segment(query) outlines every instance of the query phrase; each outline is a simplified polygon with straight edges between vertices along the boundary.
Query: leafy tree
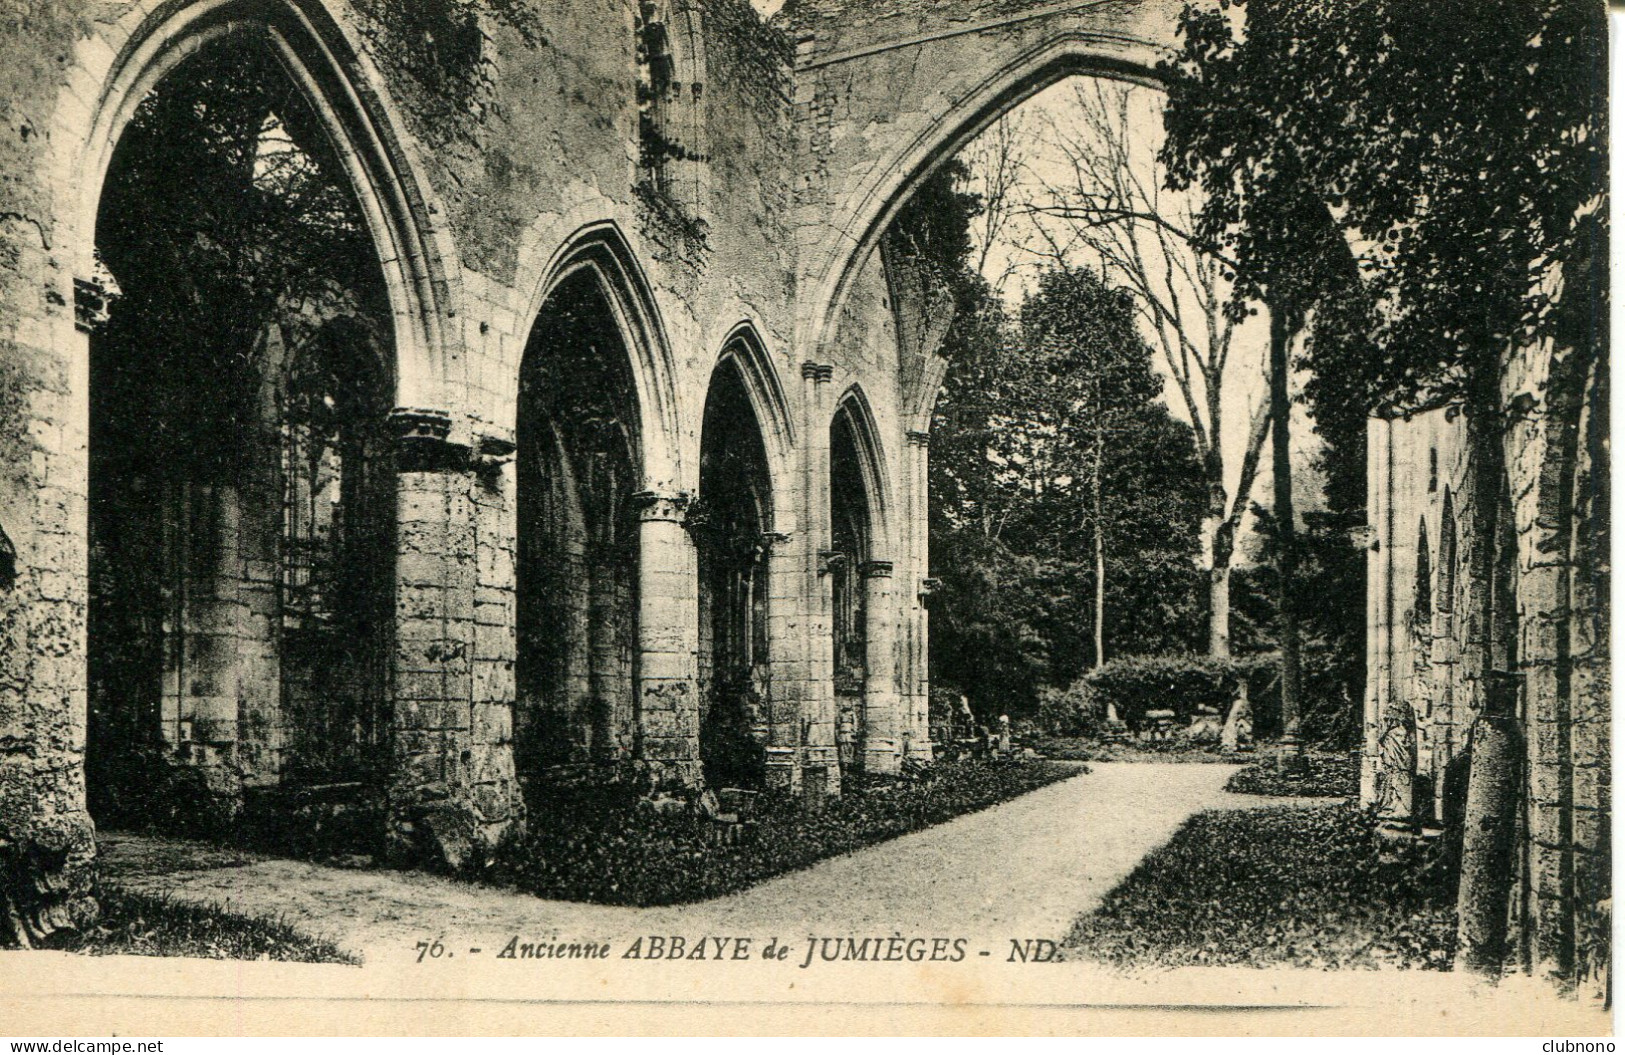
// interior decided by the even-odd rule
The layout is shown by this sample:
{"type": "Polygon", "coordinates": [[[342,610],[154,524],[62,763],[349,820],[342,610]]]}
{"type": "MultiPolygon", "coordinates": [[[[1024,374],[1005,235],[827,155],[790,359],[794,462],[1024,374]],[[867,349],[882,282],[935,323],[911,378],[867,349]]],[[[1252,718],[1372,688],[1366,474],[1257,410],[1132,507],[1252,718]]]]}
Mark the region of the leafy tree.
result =
{"type": "Polygon", "coordinates": [[[1158,400],[1162,381],[1151,368],[1151,351],[1137,332],[1131,295],[1084,269],[1058,269],[1045,273],[1013,323],[989,299],[983,312],[958,326],[957,358],[936,408],[932,465],[933,565],[945,588],[932,620],[935,678],[958,685],[981,704],[1017,713],[1032,708],[1039,685],[1067,683],[1105,654],[1189,647],[1197,619],[1195,550],[1206,491],[1188,427],[1174,420],[1158,400]]]}
{"type": "MultiPolygon", "coordinates": [[[[150,464],[229,472],[255,421],[267,326],[277,324],[296,362],[372,357],[387,314],[371,242],[340,165],[312,108],[266,50],[217,46],[180,67],[140,104],[115,153],[98,215],[97,249],[121,288],[101,344],[118,352],[98,356],[97,398],[119,412],[97,417],[128,423],[135,435],[106,437],[107,449],[159,449],[150,464]],[[147,407],[147,420],[130,412],[133,407],[147,407]]],[[[309,417],[324,414],[317,397],[328,368],[305,371],[308,391],[288,394],[309,417]]]]}
{"type": "Polygon", "coordinates": [[[1049,116],[1044,133],[1046,148],[1060,163],[1034,170],[1038,188],[1021,207],[1033,220],[1037,237],[1055,260],[1097,257],[1106,273],[1132,290],[1141,320],[1182,402],[1203,467],[1209,495],[1203,526],[1203,549],[1208,571],[1208,652],[1219,657],[1230,653],[1230,580],[1237,539],[1256,478],[1270,423],[1267,401],[1251,408],[1233,495],[1227,488],[1225,381],[1250,365],[1239,360],[1238,319],[1229,309],[1230,292],[1225,258],[1194,246],[1196,195],[1170,193],[1139,133],[1142,115],[1161,103],[1149,91],[1094,78],[1074,79],[1066,110],[1049,116]]]}
{"type": "MultiPolygon", "coordinates": [[[[1449,401],[1464,403],[1474,453],[1476,537],[1493,538],[1505,480],[1499,383],[1503,358],[1512,347],[1587,331],[1590,296],[1551,296],[1552,269],[1590,267],[1602,238],[1604,31],[1601,7],[1563,0],[1446,0],[1421,6],[1401,0],[1222,0],[1216,5],[1188,5],[1181,20],[1182,50],[1165,68],[1170,83],[1165,158],[1176,184],[1201,186],[1207,195],[1196,233],[1237,259],[1236,308],[1262,300],[1295,331],[1316,305],[1328,309],[1306,356],[1321,398],[1337,394],[1363,409],[1449,401]],[[1364,329],[1368,340],[1336,339],[1364,329]]],[[[1492,611],[1497,556],[1489,546],[1476,548],[1473,579],[1482,612],[1492,611]]],[[[1510,643],[1505,637],[1485,653],[1486,664],[1505,663],[1510,643]]],[[[1594,277],[1573,273],[1570,288],[1595,289],[1594,277]]]]}
{"type": "MultiPolygon", "coordinates": [[[[1292,330],[1318,305],[1328,321],[1306,357],[1327,394],[1371,410],[1457,402],[1465,412],[1472,473],[1470,492],[1469,608],[1486,631],[1478,686],[1515,665],[1518,633],[1512,586],[1518,574],[1503,437],[1518,408],[1502,396],[1506,362],[1524,348],[1548,348],[1554,365],[1548,398],[1561,408],[1601,351],[1605,209],[1607,42],[1603,7],[1574,0],[1360,0],[1218,0],[1217,6],[1187,6],[1181,19],[1182,51],[1165,67],[1171,83],[1165,155],[1176,182],[1199,185],[1208,193],[1198,232],[1237,259],[1237,308],[1260,299],[1292,330]]],[[[1508,887],[1497,866],[1468,859],[1462,875],[1465,960],[1479,968],[1499,968],[1508,887]]],[[[1468,830],[1507,829],[1509,816],[1466,818],[1468,830]]]]}

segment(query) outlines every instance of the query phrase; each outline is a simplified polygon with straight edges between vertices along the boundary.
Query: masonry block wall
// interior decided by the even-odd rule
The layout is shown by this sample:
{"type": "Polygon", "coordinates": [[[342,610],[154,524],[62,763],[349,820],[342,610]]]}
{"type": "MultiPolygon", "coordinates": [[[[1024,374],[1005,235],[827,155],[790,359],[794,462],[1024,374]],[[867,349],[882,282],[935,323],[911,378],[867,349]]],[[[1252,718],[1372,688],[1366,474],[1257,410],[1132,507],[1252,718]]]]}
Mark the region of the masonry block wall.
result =
{"type": "MultiPolygon", "coordinates": [[[[1512,600],[1517,636],[1509,666],[1518,686],[1517,713],[1525,743],[1518,836],[1518,872],[1509,909],[1517,956],[1528,969],[1583,988],[1598,989],[1606,976],[1611,752],[1607,524],[1606,350],[1598,347],[1528,347],[1510,356],[1501,384],[1508,422],[1505,438],[1510,507],[1506,529],[1516,556],[1512,600]]],[[[1479,678],[1489,629],[1467,583],[1474,538],[1466,423],[1455,407],[1370,422],[1368,602],[1368,670],[1362,797],[1392,827],[1411,830],[1459,824],[1474,721],[1487,691],[1479,678]]]]}
{"type": "MultiPolygon", "coordinates": [[[[375,785],[359,792],[382,807],[385,849],[456,865],[489,847],[527,815],[515,676],[523,523],[517,434],[526,350],[561,284],[590,275],[626,348],[636,477],[620,496],[637,556],[629,683],[608,693],[616,748],[603,756],[655,785],[701,786],[697,557],[686,517],[698,494],[703,410],[719,360],[735,347],[768,457],[773,504],[762,542],[768,585],[764,782],[815,795],[840,791],[827,572],[830,426],[840,405],[862,406],[870,506],[882,531],[859,575],[869,620],[864,697],[852,766],[893,772],[904,753],[929,759],[924,717],[923,542],[905,516],[923,521],[923,446],[909,440],[892,312],[877,256],[866,255],[862,292],[846,310],[851,339],[821,342],[799,331],[803,133],[791,32],[765,25],[743,0],[586,0],[529,11],[474,4],[427,12],[400,0],[301,0],[213,5],[77,1],[22,15],[0,50],[16,128],[3,147],[6,341],[0,363],[6,532],[19,575],[0,587],[8,646],[0,663],[5,839],[59,856],[70,882],[40,902],[52,913],[84,912],[91,825],[85,806],[86,606],[94,584],[86,559],[89,346],[114,290],[97,276],[94,229],[101,182],[133,106],[201,47],[269,48],[289,66],[345,167],[377,247],[391,312],[393,411],[381,416],[380,589],[388,594],[372,688],[380,701],[375,785]],[[647,138],[652,127],[682,141],[668,172],[647,138]],[[657,23],[673,53],[650,56],[657,23]]],[[[212,527],[185,577],[187,604],[162,630],[173,660],[155,724],[169,763],[199,771],[229,816],[253,789],[282,790],[324,749],[323,687],[289,680],[286,620],[278,613],[277,495],[226,489],[198,495],[212,527]]]]}

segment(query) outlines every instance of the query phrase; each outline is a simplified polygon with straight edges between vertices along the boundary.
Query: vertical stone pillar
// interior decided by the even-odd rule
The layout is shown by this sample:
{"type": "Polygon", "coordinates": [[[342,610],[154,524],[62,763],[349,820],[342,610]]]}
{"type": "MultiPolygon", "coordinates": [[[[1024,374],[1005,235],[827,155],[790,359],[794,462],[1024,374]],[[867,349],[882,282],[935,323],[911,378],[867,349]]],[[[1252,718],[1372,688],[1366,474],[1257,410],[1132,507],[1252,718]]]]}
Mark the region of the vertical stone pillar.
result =
{"type": "Polygon", "coordinates": [[[637,713],[639,758],[649,765],[656,780],[674,780],[691,789],[702,783],[699,747],[700,705],[697,676],[698,622],[698,576],[696,551],[684,525],[690,497],[686,492],[644,491],[632,496],[639,518],[637,713]]]}
{"type": "Polygon", "coordinates": [[[928,762],[933,758],[929,721],[930,680],[929,675],[929,617],[925,602],[929,589],[929,432],[911,430],[907,433],[906,500],[906,519],[903,526],[906,550],[904,582],[908,587],[900,601],[904,606],[907,639],[903,659],[905,688],[899,732],[904,753],[909,757],[928,762]]]}
{"type": "Polygon", "coordinates": [[[806,685],[806,659],[802,653],[803,637],[798,633],[805,594],[800,553],[790,545],[791,535],[776,531],[764,531],[760,543],[768,593],[767,629],[770,675],[767,703],[767,729],[764,782],[769,789],[791,792],[798,787],[801,702],[806,685]]]}
{"type": "Polygon", "coordinates": [[[45,252],[22,224],[0,227],[0,248],[11,254],[9,274],[22,280],[0,286],[5,322],[0,338],[0,366],[0,397],[16,400],[0,418],[0,450],[7,472],[0,475],[0,746],[0,889],[0,945],[29,945],[60,929],[86,925],[97,915],[93,896],[95,837],[85,798],[87,542],[86,527],[88,392],[88,333],[94,322],[77,296],[79,334],[40,292],[49,267],[45,252]]]}
{"type": "Polygon", "coordinates": [[[179,623],[172,636],[175,642],[165,676],[176,698],[176,757],[201,772],[220,812],[233,815],[241,806],[241,786],[237,776],[235,752],[239,721],[239,695],[251,686],[240,683],[252,651],[241,638],[249,614],[238,598],[242,563],[237,547],[240,531],[238,489],[233,485],[185,483],[184,515],[181,520],[182,576],[179,623]]]}
{"type": "Polygon", "coordinates": [[[1391,422],[1381,418],[1368,419],[1367,440],[1368,524],[1366,614],[1366,678],[1363,709],[1360,802],[1366,806],[1376,805],[1379,759],[1380,717],[1389,695],[1387,646],[1389,622],[1391,575],[1391,494],[1389,476],[1391,457],[1391,422]]]}
{"type": "Polygon", "coordinates": [[[478,440],[473,459],[474,478],[471,490],[475,563],[471,719],[472,778],[475,812],[487,841],[494,843],[507,827],[524,824],[524,806],[517,779],[513,746],[514,732],[516,637],[516,555],[517,547],[515,445],[509,435],[486,436],[478,440]]]}
{"type": "Polygon", "coordinates": [[[871,773],[896,773],[901,766],[901,698],[898,691],[897,614],[892,590],[893,566],[891,561],[869,560],[860,569],[866,593],[866,673],[864,689],[863,754],[865,771],[871,773]]]}
{"type": "MultiPolygon", "coordinates": [[[[512,782],[492,778],[492,773],[512,772],[511,745],[499,728],[476,741],[474,671],[479,648],[475,608],[477,588],[477,520],[473,492],[478,485],[468,447],[448,442],[452,420],[442,411],[397,408],[390,419],[398,439],[396,607],[392,661],[393,688],[392,771],[389,790],[388,850],[396,859],[422,859],[454,869],[483,854],[517,815],[512,782]]],[[[495,701],[480,699],[481,723],[489,731],[494,716],[487,713],[495,701]]]]}

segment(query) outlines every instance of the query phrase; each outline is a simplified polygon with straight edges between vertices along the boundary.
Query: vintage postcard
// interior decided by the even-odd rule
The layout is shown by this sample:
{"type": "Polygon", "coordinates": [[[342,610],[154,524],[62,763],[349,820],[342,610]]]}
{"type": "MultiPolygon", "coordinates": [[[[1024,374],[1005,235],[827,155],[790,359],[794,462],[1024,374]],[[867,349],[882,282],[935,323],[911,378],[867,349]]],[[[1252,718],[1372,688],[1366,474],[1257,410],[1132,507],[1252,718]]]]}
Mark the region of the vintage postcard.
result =
{"type": "Polygon", "coordinates": [[[9,0],[0,11],[0,1031],[19,1036],[696,1034],[1376,1034],[1589,1037],[1611,1034],[1611,517],[1607,10],[1591,0],[9,0]]]}

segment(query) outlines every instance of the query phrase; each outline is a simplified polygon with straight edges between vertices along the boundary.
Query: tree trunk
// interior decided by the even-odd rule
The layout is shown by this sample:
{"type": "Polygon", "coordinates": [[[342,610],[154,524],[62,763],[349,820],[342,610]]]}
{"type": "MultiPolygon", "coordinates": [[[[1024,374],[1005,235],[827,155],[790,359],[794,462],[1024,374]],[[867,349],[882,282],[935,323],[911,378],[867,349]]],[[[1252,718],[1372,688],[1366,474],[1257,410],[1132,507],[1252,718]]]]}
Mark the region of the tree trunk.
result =
{"type": "Polygon", "coordinates": [[[1092,470],[1092,495],[1094,523],[1095,594],[1094,603],[1094,657],[1097,670],[1104,662],[1105,560],[1102,489],[1102,473],[1104,430],[1097,422],[1096,439],[1096,454],[1092,470]]]}
{"type": "Polygon", "coordinates": [[[1467,798],[1462,817],[1464,843],[1458,899],[1458,940],[1463,964],[1471,971],[1498,974],[1507,951],[1508,907],[1513,880],[1513,831],[1518,807],[1516,789],[1521,761],[1517,720],[1518,684],[1512,671],[1516,661],[1515,552],[1506,552],[1501,521],[1506,480],[1497,362],[1485,355],[1469,379],[1467,418],[1472,484],[1471,507],[1472,541],[1469,551],[1468,618],[1481,629],[1476,663],[1482,694],[1481,715],[1472,729],[1467,798]]]}
{"type": "Polygon", "coordinates": [[[1293,587],[1296,577],[1296,528],[1293,501],[1290,438],[1289,355],[1290,326],[1285,309],[1272,307],[1270,311],[1270,401],[1272,421],[1274,511],[1277,523],[1277,596],[1281,662],[1281,716],[1283,731],[1282,742],[1291,755],[1301,756],[1301,669],[1300,636],[1297,615],[1293,602],[1293,587]]]}
{"type": "Polygon", "coordinates": [[[1209,590],[1210,606],[1209,627],[1210,631],[1209,656],[1222,658],[1230,656],[1230,586],[1231,572],[1228,555],[1222,564],[1216,552],[1210,574],[1209,590]]]}

